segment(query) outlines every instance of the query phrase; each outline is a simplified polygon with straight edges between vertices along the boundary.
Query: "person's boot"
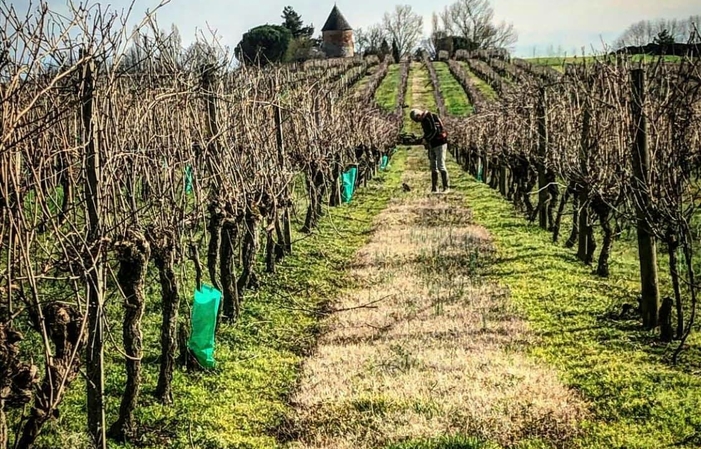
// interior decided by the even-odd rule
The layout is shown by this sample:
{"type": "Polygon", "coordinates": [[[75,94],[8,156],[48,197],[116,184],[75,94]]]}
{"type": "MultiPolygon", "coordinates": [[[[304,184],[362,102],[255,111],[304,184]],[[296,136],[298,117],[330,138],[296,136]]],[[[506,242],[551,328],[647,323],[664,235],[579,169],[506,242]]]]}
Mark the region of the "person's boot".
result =
{"type": "Polygon", "coordinates": [[[443,191],[448,191],[449,189],[449,182],[448,175],[447,171],[442,171],[441,174],[443,191]]]}
{"type": "Polygon", "coordinates": [[[432,193],[436,193],[438,191],[437,188],[438,174],[436,171],[432,171],[431,176],[432,187],[431,190],[432,193]]]}

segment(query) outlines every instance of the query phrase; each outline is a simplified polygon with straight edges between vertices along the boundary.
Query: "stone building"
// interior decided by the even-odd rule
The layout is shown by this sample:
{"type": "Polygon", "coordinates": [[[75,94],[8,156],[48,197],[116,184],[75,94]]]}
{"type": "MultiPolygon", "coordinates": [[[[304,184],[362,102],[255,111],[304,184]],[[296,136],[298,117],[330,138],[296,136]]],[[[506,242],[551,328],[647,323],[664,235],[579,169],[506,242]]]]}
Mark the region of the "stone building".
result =
{"type": "Polygon", "coordinates": [[[323,42],[322,49],[328,58],[350,57],[354,57],[354,51],[353,30],[335,4],[325,24],[322,29],[322,40],[323,42]]]}

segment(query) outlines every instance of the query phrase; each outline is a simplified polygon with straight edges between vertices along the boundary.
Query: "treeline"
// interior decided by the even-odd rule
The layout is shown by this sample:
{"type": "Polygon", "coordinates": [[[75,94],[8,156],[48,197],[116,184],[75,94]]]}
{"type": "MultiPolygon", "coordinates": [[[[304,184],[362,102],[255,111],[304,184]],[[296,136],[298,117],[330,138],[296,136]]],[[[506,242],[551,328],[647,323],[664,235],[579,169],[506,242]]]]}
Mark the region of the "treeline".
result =
{"type": "Polygon", "coordinates": [[[314,29],[313,25],[305,25],[300,15],[290,6],[285,6],[281,16],[283,20],[281,24],[267,24],[254,27],[246,32],[235,49],[235,55],[242,64],[264,65],[282,62],[301,62],[311,59],[324,59],[325,56],[321,49],[321,40],[313,37],[314,29]]]}
{"type": "Polygon", "coordinates": [[[630,25],[613,44],[615,49],[619,50],[625,47],[639,48],[643,48],[650,44],[701,44],[698,32],[701,26],[701,15],[692,15],[685,19],[668,19],[642,20],[630,25]]]}
{"type": "Polygon", "coordinates": [[[617,50],[612,54],[621,54],[638,55],[643,54],[657,56],[671,55],[685,57],[696,57],[701,56],[701,47],[697,44],[675,43],[650,43],[642,46],[626,46],[617,50]]]}

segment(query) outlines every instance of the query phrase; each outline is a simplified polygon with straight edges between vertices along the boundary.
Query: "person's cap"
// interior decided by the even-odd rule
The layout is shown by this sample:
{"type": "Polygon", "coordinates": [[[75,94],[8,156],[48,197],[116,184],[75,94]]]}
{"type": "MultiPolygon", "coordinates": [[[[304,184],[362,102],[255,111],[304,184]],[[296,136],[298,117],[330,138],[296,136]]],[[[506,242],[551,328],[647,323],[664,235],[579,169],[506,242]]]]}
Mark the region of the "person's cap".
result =
{"type": "Polygon", "coordinates": [[[423,115],[425,111],[420,109],[412,109],[410,112],[410,118],[415,121],[417,121],[419,117],[423,115]]]}

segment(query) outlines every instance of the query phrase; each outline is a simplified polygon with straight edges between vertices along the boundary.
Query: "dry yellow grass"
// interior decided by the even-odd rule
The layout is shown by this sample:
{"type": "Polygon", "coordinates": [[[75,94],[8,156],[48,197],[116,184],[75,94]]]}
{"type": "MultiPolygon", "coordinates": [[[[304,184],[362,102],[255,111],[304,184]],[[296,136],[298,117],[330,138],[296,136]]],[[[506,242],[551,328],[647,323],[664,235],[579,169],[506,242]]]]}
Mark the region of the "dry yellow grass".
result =
{"type": "Polygon", "coordinates": [[[586,413],[584,404],[558,381],[555,372],[526,358],[520,351],[529,341],[528,326],[509,309],[508,292],[479,278],[477,266],[487,262],[493,250],[488,231],[471,223],[471,215],[458,194],[427,197],[416,191],[425,187],[425,172],[419,172],[422,163],[414,157],[407,165],[405,181],[416,188],[408,196],[394,201],[377,219],[374,237],[357,255],[351,271],[362,287],[341,297],[335,307],[348,310],[334,314],[327,322],[328,332],[321,338],[317,353],[306,362],[302,382],[293,399],[297,410],[292,425],[297,440],[293,448],[376,448],[408,438],[424,438],[457,433],[480,437],[506,445],[531,437],[541,437],[562,446],[577,432],[577,424],[586,413]]]}

